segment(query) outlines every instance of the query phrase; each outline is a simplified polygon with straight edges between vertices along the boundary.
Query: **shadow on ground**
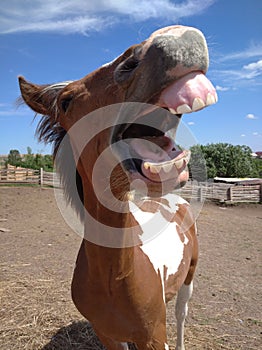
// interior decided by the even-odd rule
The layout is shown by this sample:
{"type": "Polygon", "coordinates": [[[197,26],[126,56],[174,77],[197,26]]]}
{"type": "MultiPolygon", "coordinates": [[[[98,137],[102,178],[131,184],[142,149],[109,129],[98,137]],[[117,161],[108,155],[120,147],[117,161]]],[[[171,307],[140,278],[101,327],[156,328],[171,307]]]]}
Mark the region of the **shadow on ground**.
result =
{"type": "MultiPolygon", "coordinates": [[[[101,344],[94,331],[90,323],[83,321],[74,322],[67,326],[60,328],[57,333],[53,335],[49,343],[48,343],[40,350],[105,350],[105,347],[101,344]]],[[[129,348],[131,350],[136,350],[135,346],[130,343],[129,348]]]]}

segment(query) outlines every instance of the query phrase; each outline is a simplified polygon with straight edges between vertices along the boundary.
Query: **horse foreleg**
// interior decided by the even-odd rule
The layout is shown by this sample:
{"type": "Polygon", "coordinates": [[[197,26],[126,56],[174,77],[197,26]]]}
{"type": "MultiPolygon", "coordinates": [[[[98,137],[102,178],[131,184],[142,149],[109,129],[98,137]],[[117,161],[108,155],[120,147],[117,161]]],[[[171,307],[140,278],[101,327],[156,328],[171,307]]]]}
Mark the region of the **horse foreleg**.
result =
{"type": "Polygon", "coordinates": [[[116,342],[108,339],[99,337],[99,338],[103,344],[106,348],[108,350],[128,350],[129,348],[127,343],[120,342],[116,342]]]}
{"type": "Polygon", "coordinates": [[[107,337],[106,337],[94,328],[95,332],[97,335],[99,339],[106,348],[108,350],[128,350],[129,348],[127,343],[119,342],[117,342],[107,337]]]}
{"type": "Polygon", "coordinates": [[[129,348],[127,343],[117,342],[112,341],[107,339],[101,339],[99,336],[99,338],[103,344],[106,348],[108,350],[128,350],[129,348]]]}
{"type": "Polygon", "coordinates": [[[188,310],[188,302],[192,294],[193,288],[193,280],[189,285],[183,284],[178,292],[177,297],[176,304],[176,308],[177,330],[177,339],[176,350],[184,350],[184,325],[188,310]]]}

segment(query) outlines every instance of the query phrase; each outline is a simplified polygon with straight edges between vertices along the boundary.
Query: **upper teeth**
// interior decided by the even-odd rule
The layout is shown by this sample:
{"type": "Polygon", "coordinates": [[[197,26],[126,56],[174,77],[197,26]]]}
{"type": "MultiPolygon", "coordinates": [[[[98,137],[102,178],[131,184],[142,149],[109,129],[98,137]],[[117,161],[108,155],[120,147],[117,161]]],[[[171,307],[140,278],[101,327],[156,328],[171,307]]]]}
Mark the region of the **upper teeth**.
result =
{"type": "Polygon", "coordinates": [[[169,111],[173,114],[184,114],[189,113],[200,110],[206,106],[208,106],[216,103],[217,101],[217,95],[214,95],[209,92],[207,95],[206,101],[204,102],[200,97],[196,97],[193,101],[192,108],[187,104],[183,104],[177,107],[176,110],[172,108],[169,108],[169,111]]]}
{"type": "Polygon", "coordinates": [[[193,102],[192,109],[194,111],[196,111],[201,109],[206,106],[205,105],[204,101],[200,98],[195,98],[193,102]]]}
{"type": "Polygon", "coordinates": [[[206,101],[206,105],[211,105],[216,103],[217,102],[217,98],[213,95],[210,93],[208,93],[206,101]]]}
{"type": "Polygon", "coordinates": [[[178,108],[177,106],[177,112],[178,114],[182,114],[191,113],[192,111],[190,107],[188,106],[190,105],[184,104],[182,106],[181,104],[178,108]]]}

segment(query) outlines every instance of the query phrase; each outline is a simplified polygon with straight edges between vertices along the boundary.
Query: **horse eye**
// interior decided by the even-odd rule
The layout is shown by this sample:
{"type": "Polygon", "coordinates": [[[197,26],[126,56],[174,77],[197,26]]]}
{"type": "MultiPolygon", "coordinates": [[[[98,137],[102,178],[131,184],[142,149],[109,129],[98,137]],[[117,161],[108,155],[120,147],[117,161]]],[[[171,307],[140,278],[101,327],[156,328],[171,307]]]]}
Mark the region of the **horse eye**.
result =
{"type": "Polygon", "coordinates": [[[125,62],[124,63],[121,68],[122,72],[129,72],[133,70],[138,66],[139,62],[138,60],[132,57],[132,58],[129,59],[125,62]]]}
{"type": "Polygon", "coordinates": [[[65,112],[66,112],[69,106],[71,101],[72,101],[73,97],[71,96],[64,98],[61,102],[61,107],[64,113],[65,112]]]}
{"type": "Polygon", "coordinates": [[[129,80],[132,76],[132,74],[139,64],[139,62],[136,58],[132,57],[119,64],[115,71],[114,76],[116,82],[121,85],[128,83],[129,80]]]}

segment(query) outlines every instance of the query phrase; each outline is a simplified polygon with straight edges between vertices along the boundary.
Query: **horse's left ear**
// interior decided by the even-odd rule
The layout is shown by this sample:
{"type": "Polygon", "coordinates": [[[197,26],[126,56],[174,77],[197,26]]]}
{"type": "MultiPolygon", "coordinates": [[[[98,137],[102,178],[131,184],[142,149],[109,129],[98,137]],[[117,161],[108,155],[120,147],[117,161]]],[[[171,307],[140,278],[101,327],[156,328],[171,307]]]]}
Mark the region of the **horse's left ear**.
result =
{"type": "Polygon", "coordinates": [[[33,84],[27,81],[22,77],[21,76],[17,79],[19,79],[19,84],[22,97],[22,98],[29,107],[37,113],[39,114],[46,115],[50,115],[51,117],[52,112],[51,105],[52,107],[52,103],[54,100],[54,96],[49,95],[51,94],[46,93],[48,86],[49,85],[39,85],[33,84]]]}

